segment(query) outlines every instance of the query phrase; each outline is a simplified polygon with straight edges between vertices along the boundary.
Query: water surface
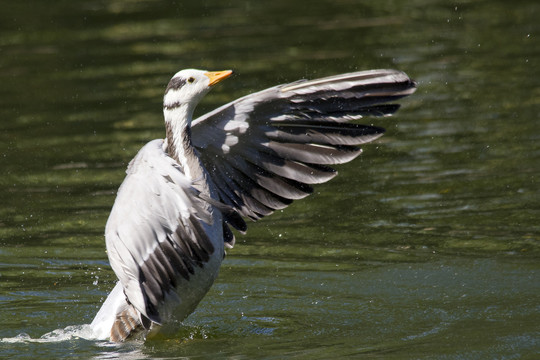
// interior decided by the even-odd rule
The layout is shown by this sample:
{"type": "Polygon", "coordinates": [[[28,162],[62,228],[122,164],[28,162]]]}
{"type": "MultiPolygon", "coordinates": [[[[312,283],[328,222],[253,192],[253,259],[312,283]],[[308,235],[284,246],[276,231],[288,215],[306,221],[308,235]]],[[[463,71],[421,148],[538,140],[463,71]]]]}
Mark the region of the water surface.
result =
{"type": "Polygon", "coordinates": [[[531,1],[480,1],[451,4],[445,1],[313,1],[309,3],[237,1],[190,4],[134,0],[130,1],[58,1],[53,5],[35,0],[0,5],[0,278],[0,355],[12,358],[182,358],[414,358],[421,359],[536,358],[540,351],[539,219],[540,215],[540,83],[538,76],[540,6],[531,1]],[[419,81],[419,89],[393,118],[365,120],[387,128],[387,135],[364,148],[364,154],[353,163],[339,167],[339,177],[316,188],[315,194],[251,226],[229,253],[214,287],[175,337],[119,346],[90,339],[87,327],[116,279],[106,260],[103,229],[127,164],[145,142],[164,136],[160,101],[168,80],[178,69],[195,67],[213,70],[234,69],[237,75],[214,88],[199,107],[200,113],[243,95],[284,82],[370,68],[398,68],[419,81]]]}

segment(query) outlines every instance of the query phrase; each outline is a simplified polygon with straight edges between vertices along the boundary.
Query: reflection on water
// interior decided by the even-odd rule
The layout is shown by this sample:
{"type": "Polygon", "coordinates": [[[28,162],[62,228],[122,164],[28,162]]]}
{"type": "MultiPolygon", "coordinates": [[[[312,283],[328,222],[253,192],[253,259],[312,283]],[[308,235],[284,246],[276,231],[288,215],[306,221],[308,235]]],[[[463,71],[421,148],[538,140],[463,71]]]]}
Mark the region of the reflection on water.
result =
{"type": "Polygon", "coordinates": [[[540,193],[537,184],[540,167],[538,82],[534,67],[540,48],[537,42],[539,5],[525,1],[516,6],[502,1],[452,5],[443,2],[417,0],[406,2],[320,1],[306,4],[280,1],[269,3],[243,1],[171,4],[151,1],[77,2],[23,2],[0,5],[0,130],[0,302],[0,353],[11,358],[66,358],[75,355],[86,358],[269,357],[335,358],[365,355],[382,358],[470,358],[531,357],[540,350],[537,333],[539,293],[538,274],[540,193]],[[236,76],[214,90],[200,105],[200,113],[243,95],[283,82],[361,69],[389,67],[404,70],[419,82],[419,91],[405,102],[396,117],[372,120],[389,131],[377,143],[366,146],[360,160],[339,168],[340,177],[316,189],[316,194],[251,226],[227,257],[217,283],[175,338],[120,346],[93,341],[83,332],[116,280],[106,261],[103,228],[127,163],[146,141],[163,136],[161,99],[166,82],[179,68],[236,69],[236,76]]]}

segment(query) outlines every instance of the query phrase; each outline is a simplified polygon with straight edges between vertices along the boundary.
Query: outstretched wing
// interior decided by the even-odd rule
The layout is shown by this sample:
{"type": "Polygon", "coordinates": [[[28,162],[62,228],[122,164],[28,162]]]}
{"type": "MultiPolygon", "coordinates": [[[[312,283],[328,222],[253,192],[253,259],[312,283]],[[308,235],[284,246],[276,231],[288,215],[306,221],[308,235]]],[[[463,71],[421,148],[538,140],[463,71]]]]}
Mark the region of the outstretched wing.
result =
{"type": "Polygon", "coordinates": [[[390,115],[399,109],[399,105],[386,103],[413,93],[416,85],[405,73],[394,70],[371,70],[276,86],[244,97],[223,106],[195,120],[192,125],[192,141],[219,192],[220,201],[233,207],[243,215],[255,220],[270,214],[275,210],[284,208],[294,200],[305,197],[313,191],[311,185],[328,181],[338,173],[328,165],[349,162],[361,153],[359,145],[372,141],[383,134],[383,128],[348,122],[370,115],[375,116],[390,115]]]}
{"type": "MultiPolygon", "coordinates": [[[[145,317],[157,323],[161,322],[157,307],[169,297],[175,297],[177,281],[182,278],[188,279],[197,266],[203,266],[215,250],[204,228],[205,224],[212,224],[209,212],[203,207],[203,202],[179,168],[178,164],[163,151],[163,140],[154,140],[145,145],[131,162],[127,171],[127,175],[118,192],[117,197],[106,226],[106,241],[109,259],[112,267],[121,282],[128,301],[145,317]]],[[[140,320],[144,324],[145,318],[140,320]]]]}

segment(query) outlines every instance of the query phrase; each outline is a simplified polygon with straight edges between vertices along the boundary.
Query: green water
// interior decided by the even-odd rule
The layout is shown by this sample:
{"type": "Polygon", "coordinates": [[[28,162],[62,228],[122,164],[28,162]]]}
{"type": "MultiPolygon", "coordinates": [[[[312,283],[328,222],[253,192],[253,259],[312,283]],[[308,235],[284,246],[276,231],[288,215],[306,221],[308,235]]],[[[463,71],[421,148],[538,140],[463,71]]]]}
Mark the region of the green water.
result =
{"type": "Polygon", "coordinates": [[[132,0],[131,1],[24,1],[0,3],[0,324],[0,358],[31,358],[273,358],[326,359],[330,358],[433,359],[534,359],[540,357],[540,80],[538,74],[540,51],[540,6],[534,1],[321,1],[301,2],[211,1],[200,4],[132,0]],[[387,135],[366,147],[360,159],[339,168],[340,175],[330,183],[317,187],[314,195],[252,225],[225,259],[218,281],[175,339],[117,345],[83,339],[84,328],[91,320],[116,279],[106,260],[103,228],[128,162],[146,141],[163,136],[161,100],[168,79],[180,69],[193,67],[213,70],[234,69],[237,75],[217,86],[199,107],[200,113],[248,93],[288,81],[372,68],[398,68],[419,81],[419,89],[393,118],[365,120],[387,128],[387,135]]]}

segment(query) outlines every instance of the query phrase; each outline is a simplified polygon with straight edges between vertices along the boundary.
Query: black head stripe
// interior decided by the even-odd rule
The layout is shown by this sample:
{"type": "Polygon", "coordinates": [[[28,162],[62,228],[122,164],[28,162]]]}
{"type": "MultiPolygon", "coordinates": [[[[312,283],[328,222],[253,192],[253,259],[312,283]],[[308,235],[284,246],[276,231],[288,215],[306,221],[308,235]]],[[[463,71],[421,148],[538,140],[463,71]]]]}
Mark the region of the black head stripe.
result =
{"type": "Polygon", "coordinates": [[[178,78],[176,77],[171,79],[165,91],[166,94],[170,89],[172,89],[177,90],[186,84],[186,80],[182,78],[178,78]]]}

